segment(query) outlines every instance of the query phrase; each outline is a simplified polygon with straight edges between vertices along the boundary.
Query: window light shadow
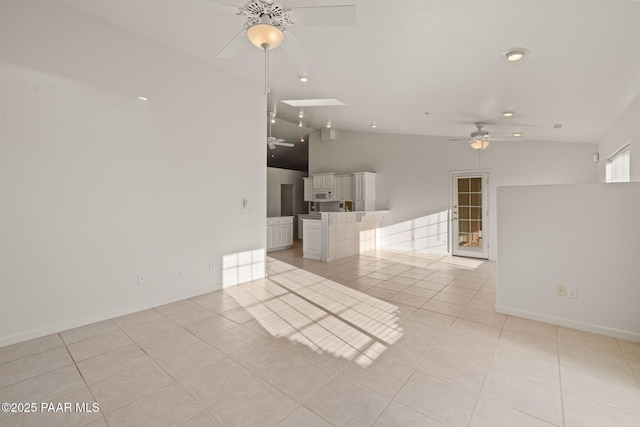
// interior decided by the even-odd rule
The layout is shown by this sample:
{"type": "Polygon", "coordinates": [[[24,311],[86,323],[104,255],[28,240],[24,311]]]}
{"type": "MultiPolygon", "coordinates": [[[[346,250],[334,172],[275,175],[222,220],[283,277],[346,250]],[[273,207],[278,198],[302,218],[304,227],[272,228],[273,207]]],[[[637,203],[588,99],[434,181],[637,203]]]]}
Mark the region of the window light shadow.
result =
{"type": "Polygon", "coordinates": [[[444,210],[402,222],[383,227],[379,231],[379,236],[381,247],[386,248],[403,251],[425,251],[440,255],[446,255],[448,246],[449,236],[449,210],[444,210]]]}
{"type": "Polygon", "coordinates": [[[230,254],[223,256],[222,263],[222,285],[224,289],[240,284],[263,278],[265,277],[266,257],[264,248],[256,250],[247,251],[230,254]]]}
{"type": "MultiPolygon", "coordinates": [[[[364,367],[370,365],[388,348],[398,341],[403,334],[396,306],[320,276],[271,258],[267,258],[268,277],[231,287],[225,286],[225,294],[234,298],[272,336],[286,339],[308,347],[314,351],[353,361],[364,367]]],[[[247,278],[254,269],[249,263],[253,256],[259,265],[263,261],[256,253],[249,256],[228,256],[229,281],[224,284],[230,284],[237,278],[247,278]]]]}

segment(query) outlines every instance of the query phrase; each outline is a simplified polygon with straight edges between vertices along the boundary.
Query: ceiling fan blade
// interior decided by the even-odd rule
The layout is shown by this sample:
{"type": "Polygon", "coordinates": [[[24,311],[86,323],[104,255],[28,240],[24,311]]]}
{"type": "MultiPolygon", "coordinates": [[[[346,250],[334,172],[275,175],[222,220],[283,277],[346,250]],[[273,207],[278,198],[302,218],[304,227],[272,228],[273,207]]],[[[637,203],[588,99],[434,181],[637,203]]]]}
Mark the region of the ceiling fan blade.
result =
{"type": "Polygon", "coordinates": [[[273,150],[274,149],[276,149],[276,147],[275,143],[271,142],[269,143],[268,144],[269,148],[273,150]]]}
{"type": "Polygon", "coordinates": [[[467,137],[468,138],[449,138],[448,141],[467,141],[471,140],[467,137]]]}
{"type": "Polygon", "coordinates": [[[226,58],[224,59],[235,57],[238,53],[245,45],[245,43],[248,43],[248,39],[246,37],[244,29],[243,28],[217,55],[218,58],[226,58]]]}
{"type": "Polygon", "coordinates": [[[309,64],[311,60],[311,56],[293,34],[291,31],[285,30],[285,36],[282,44],[282,48],[297,64],[303,66],[309,64]]]}
{"type": "Polygon", "coordinates": [[[343,5],[339,6],[302,7],[291,8],[292,21],[297,25],[314,26],[342,26],[355,25],[356,21],[356,9],[355,5],[343,5]]]}
{"type": "Polygon", "coordinates": [[[220,2],[213,0],[184,0],[184,1],[206,8],[226,13],[237,14],[239,13],[239,7],[220,2]]]}
{"type": "Polygon", "coordinates": [[[272,143],[277,146],[293,147],[296,146],[292,143],[276,142],[275,142],[276,143],[272,143]]]}

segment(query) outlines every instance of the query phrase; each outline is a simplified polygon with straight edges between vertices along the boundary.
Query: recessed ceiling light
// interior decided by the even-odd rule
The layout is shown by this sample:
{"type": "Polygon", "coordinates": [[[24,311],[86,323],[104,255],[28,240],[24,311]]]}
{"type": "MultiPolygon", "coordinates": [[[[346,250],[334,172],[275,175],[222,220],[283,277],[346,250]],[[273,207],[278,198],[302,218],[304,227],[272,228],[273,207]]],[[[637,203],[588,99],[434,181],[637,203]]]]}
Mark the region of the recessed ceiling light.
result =
{"type": "Polygon", "coordinates": [[[304,137],[301,137],[300,140],[300,142],[304,143],[305,141],[304,137]]]}
{"type": "Polygon", "coordinates": [[[506,117],[511,117],[515,114],[513,112],[509,111],[505,111],[504,113],[503,111],[503,116],[506,117]]]}
{"type": "Polygon", "coordinates": [[[301,120],[298,125],[299,127],[303,127],[303,123],[301,120]]]}
{"type": "Polygon", "coordinates": [[[303,75],[299,76],[299,78],[300,82],[305,83],[307,83],[309,80],[308,76],[304,75],[303,75]]]}
{"type": "Polygon", "coordinates": [[[520,132],[514,132],[513,135],[515,137],[521,137],[522,135],[522,133],[520,132]]]}
{"type": "Polygon", "coordinates": [[[298,115],[298,117],[302,119],[304,116],[304,114],[302,110],[301,110],[298,115]]]}
{"type": "Polygon", "coordinates": [[[521,59],[529,52],[528,49],[524,48],[513,48],[503,53],[506,58],[511,62],[519,61],[521,59]]]}
{"type": "Polygon", "coordinates": [[[331,128],[331,122],[329,121],[328,123],[327,121],[326,128],[331,128]]]}
{"type": "Polygon", "coordinates": [[[276,156],[272,154],[271,157],[274,158],[276,156]]]}
{"type": "Polygon", "coordinates": [[[294,107],[304,107],[327,106],[341,106],[346,105],[340,101],[336,99],[300,99],[298,100],[282,100],[281,102],[294,107]]]}
{"type": "Polygon", "coordinates": [[[138,99],[143,101],[147,101],[149,99],[146,97],[142,96],[138,96],[138,99]]]}
{"type": "Polygon", "coordinates": [[[376,122],[372,122],[371,124],[371,128],[375,128],[373,129],[377,128],[377,126],[376,122]]]}

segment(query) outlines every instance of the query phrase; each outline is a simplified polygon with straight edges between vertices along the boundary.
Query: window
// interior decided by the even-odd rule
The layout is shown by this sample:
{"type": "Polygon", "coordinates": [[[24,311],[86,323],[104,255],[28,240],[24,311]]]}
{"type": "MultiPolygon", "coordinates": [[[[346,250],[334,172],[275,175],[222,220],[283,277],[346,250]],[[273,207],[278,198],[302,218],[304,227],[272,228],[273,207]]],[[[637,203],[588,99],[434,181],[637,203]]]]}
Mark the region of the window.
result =
{"type": "Polygon", "coordinates": [[[630,145],[625,145],[625,146],[607,159],[606,168],[606,183],[615,182],[630,182],[630,145]]]}

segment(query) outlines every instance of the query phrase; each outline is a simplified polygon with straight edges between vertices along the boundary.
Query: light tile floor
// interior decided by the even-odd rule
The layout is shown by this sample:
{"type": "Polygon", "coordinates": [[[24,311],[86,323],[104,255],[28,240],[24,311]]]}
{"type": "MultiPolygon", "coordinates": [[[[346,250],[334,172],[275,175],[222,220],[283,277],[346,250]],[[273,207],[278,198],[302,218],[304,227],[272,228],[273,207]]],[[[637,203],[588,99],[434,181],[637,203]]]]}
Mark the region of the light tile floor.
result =
{"type": "Polygon", "coordinates": [[[640,426],[640,344],[495,313],[495,266],[494,262],[412,253],[385,252],[356,256],[329,263],[301,259],[298,245],[292,250],[271,253],[268,262],[269,278],[0,349],[0,402],[73,403],[73,412],[47,412],[38,407],[35,413],[0,412],[0,426],[86,425],[91,426],[334,426],[640,426]],[[75,412],[75,403],[99,403],[99,412],[75,412]]]}

